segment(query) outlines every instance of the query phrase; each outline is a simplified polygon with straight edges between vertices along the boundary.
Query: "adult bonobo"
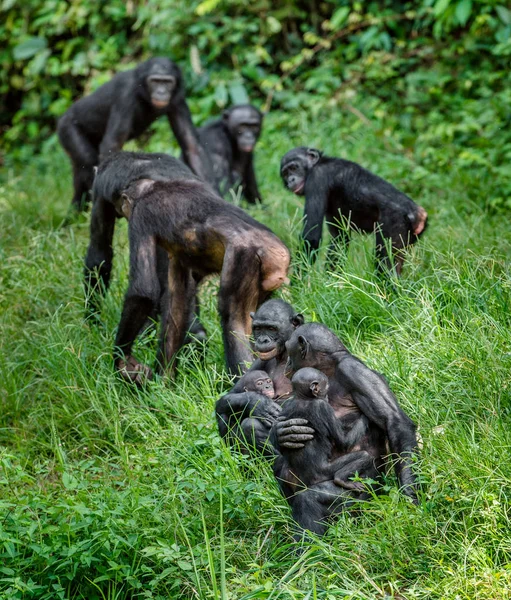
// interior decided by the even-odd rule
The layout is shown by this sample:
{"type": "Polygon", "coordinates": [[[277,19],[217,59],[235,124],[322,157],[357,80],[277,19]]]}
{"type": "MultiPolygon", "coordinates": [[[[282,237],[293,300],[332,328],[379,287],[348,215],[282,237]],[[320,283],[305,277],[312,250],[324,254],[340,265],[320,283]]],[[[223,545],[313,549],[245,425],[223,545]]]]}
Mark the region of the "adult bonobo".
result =
{"type": "MultiPolygon", "coordinates": [[[[172,370],[175,355],[183,344],[187,326],[193,315],[197,285],[207,275],[220,273],[219,308],[227,367],[232,374],[239,374],[253,357],[247,342],[251,329],[250,312],[258,307],[270,293],[286,282],[290,257],[287,247],[266,227],[255,220],[238,207],[226,202],[214,193],[208,184],[184,173],[182,162],[172,158],[176,165],[175,176],[168,170],[164,181],[141,179],[132,183],[123,191],[119,200],[119,209],[129,220],[130,267],[129,282],[116,339],[116,367],[126,379],[137,383],[151,375],[150,369],[132,357],[133,344],[145,320],[160,303],[160,286],[158,278],[158,247],[164,248],[169,258],[167,295],[161,302],[162,310],[161,340],[158,363],[164,370],[172,370]]],[[[116,164],[124,159],[118,153],[100,165],[97,177],[102,177],[107,170],[117,171],[116,164]]]]}
{"type": "Polygon", "coordinates": [[[75,102],[59,120],[58,131],[60,142],[70,157],[73,169],[74,191],[72,206],[77,210],[83,210],[94,179],[93,167],[112,153],[119,151],[125,142],[141,135],[153,121],[162,115],[166,115],[183,153],[185,161],[197,175],[214,184],[212,167],[208,157],[200,143],[185,98],[185,91],[181,71],[173,61],[162,57],[151,58],[134,69],[116,74],[113,78],[90,95],[75,102]]]}
{"type": "MultiPolygon", "coordinates": [[[[281,299],[271,299],[262,304],[252,316],[252,334],[254,339],[253,348],[258,357],[243,378],[237,382],[230,392],[221,397],[217,402],[215,408],[220,435],[231,443],[273,456],[273,451],[267,443],[271,427],[279,413],[281,401],[289,396],[292,390],[291,381],[284,375],[288,357],[285,344],[296,328],[304,323],[303,316],[295,311],[291,305],[281,299]],[[265,372],[272,381],[274,389],[274,399],[258,398],[256,419],[250,418],[254,416],[251,412],[257,405],[246,395],[246,378],[251,372],[265,372]]],[[[309,434],[303,439],[312,439],[313,430],[305,426],[309,434]]],[[[293,440],[297,433],[292,432],[293,440]]]]}
{"type": "MultiPolygon", "coordinates": [[[[417,443],[414,424],[401,408],[383,376],[372,370],[351,354],[331,330],[319,323],[308,323],[297,328],[286,344],[290,375],[305,367],[317,368],[329,377],[328,401],[342,425],[344,443],[330,459],[345,456],[346,463],[342,478],[349,479],[349,457],[353,459],[353,475],[359,470],[358,461],[361,450],[366,452],[373,458],[375,470],[380,474],[385,468],[385,455],[393,454],[396,473],[403,493],[417,503],[417,481],[412,469],[413,455],[417,453],[417,443]]],[[[289,471],[283,456],[278,456],[274,466],[274,471],[283,492],[291,505],[295,519],[306,528],[320,534],[325,533],[325,519],[346,507],[356,491],[347,489],[333,504],[332,499],[337,487],[334,481],[327,481],[302,491],[289,471]]],[[[301,448],[307,442],[304,436],[310,434],[311,429],[305,427],[306,421],[302,419],[279,419],[272,430],[271,442],[278,452],[281,447],[301,448]]]]}
{"type": "Polygon", "coordinates": [[[376,232],[376,248],[377,268],[389,270],[393,267],[386,244],[391,245],[396,274],[401,274],[404,257],[403,250],[408,246],[415,243],[426,228],[427,212],[389,183],[354,162],[342,159],[323,156],[320,151],[312,148],[298,147],[285,154],[281,161],[280,173],[286,187],[298,195],[305,195],[304,225],[302,234],[306,250],[314,261],[322,236],[323,222],[326,215],[330,233],[332,237],[328,258],[330,266],[334,266],[340,252],[347,251],[349,243],[349,232],[338,226],[340,220],[348,223],[351,229],[367,233],[376,232]]]}
{"type": "Polygon", "coordinates": [[[216,120],[198,129],[200,141],[212,160],[216,183],[223,195],[241,183],[243,193],[246,200],[252,204],[261,199],[254,171],[253,156],[255,145],[261,133],[263,115],[258,109],[250,105],[236,105],[225,111],[221,119],[216,120]]]}

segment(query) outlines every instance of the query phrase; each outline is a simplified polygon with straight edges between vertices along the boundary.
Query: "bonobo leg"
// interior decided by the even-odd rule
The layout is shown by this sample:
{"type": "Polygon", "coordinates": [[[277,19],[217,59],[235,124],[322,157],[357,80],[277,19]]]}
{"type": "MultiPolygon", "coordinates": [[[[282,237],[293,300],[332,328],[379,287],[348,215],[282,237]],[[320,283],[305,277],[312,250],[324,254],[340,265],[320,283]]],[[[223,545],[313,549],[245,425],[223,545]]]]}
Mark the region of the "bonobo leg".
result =
{"type": "Polygon", "coordinates": [[[345,489],[360,492],[365,491],[365,486],[360,482],[349,481],[349,478],[357,474],[362,478],[378,478],[379,474],[375,466],[374,457],[365,451],[355,451],[336,459],[330,463],[330,467],[335,484],[345,489]]]}
{"type": "Polygon", "coordinates": [[[80,212],[85,209],[88,199],[88,195],[94,179],[94,172],[93,167],[99,163],[99,154],[97,150],[73,122],[72,116],[65,115],[59,122],[58,129],[59,138],[62,145],[70,157],[72,163],[73,175],[74,194],[72,199],[71,206],[74,210],[80,212]]]}
{"type": "Polygon", "coordinates": [[[252,354],[249,348],[248,338],[251,332],[251,325],[250,312],[255,311],[259,305],[261,289],[260,261],[254,248],[237,248],[231,247],[225,252],[223,266],[221,273],[219,295],[219,311],[222,325],[225,357],[228,370],[232,375],[238,375],[246,370],[245,363],[252,363],[252,354]]]}
{"type": "Polygon", "coordinates": [[[340,224],[328,223],[328,228],[331,236],[331,240],[327,250],[327,261],[326,265],[327,269],[332,271],[337,270],[341,270],[344,266],[347,259],[350,240],[350,233],[340,224]]]}
{"type": "Polygon", "coordinates": [[[206,341],[207,335],[206,331],[199,319],[200,317],[200,307],[198,297],[198,287],[202,279],[202,278],[198,273],[192,272],[193,280],[193,284],[195,287],[190,314],[190,319],[187,328],[187,333],[185,337],[184,344],[196,342],[204,343],[206,341]]]}
{"type": "Polygon", "coordinates": [[[116,219],[116,212],[114,206],[101,198],[97,198],[93,204],[90,227],[90,240],[85,261],[84,275],[85,275],[84,283],[86,298],[86,314],[93,316],[100,312],[100,298],[109,286],[112,264],[113,253],[112,244],[116,219]]]}
{"type": "Polygon", "coordinates": [[[141,228],[136,227],[134,214],[130,223],[129,233],[130,249],[130,264],[129,287],[125,297],[122,314],[115,342],[115,365],[125,379],[136,384],[142,384],[146,378],[151,378],[152,373],[150,368],[140,363],[131,355],[133,343],[145,322],[160,300],[160,289],[157,276],[156,257],[156,239],[150,235],[144,235],[141,228]]]}
{"type": "Polygon", "coordinates": [[[168,286],[168,291],[162,312],[161,336],[160,345],[157,361],[159,369],[172,373],[175,368],[173,359],[178,351],[183,345],[187,328],[190,322],[193,311],[196,286],[191,270],[183,265],[174,257],[170,257],[169,263],[168,286]]]}

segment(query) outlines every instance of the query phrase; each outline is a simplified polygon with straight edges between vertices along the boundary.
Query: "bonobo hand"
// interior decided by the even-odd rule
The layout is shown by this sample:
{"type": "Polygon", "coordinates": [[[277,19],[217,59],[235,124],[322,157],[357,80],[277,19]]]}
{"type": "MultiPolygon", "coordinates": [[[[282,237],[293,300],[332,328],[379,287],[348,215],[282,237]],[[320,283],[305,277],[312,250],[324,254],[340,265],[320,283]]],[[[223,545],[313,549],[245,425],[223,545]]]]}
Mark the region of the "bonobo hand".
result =
{"type": "Polygon", "coordinates": [[[251,411],[251,416],[265,421],[271,426],[276,420],[278,418],[281,411],[281,406],[272,400],[265,397],[261,395],[259,400],[255,403],[253,408],[251,411]]]}
{"type": "Polygon", "coordinates": [[[274,426],[276,429],[276,436],[279,446],[287,448],[303,448],[307,442],[314,438],[315,431],[312,427],[308,426],[308,420],[299,418],[289,419],[278,417],[274,426]]]}
{"type": "Polygon", "coordinates": [[[120,374],[123,379],[130,383],[133,383],[139,386],[143,385],[148,381],[152,380],[153,376],[152,371],[149,367],[139,362],[132,356],[128,356],[123,359],[117,359],[115,365],[120,374]]]}

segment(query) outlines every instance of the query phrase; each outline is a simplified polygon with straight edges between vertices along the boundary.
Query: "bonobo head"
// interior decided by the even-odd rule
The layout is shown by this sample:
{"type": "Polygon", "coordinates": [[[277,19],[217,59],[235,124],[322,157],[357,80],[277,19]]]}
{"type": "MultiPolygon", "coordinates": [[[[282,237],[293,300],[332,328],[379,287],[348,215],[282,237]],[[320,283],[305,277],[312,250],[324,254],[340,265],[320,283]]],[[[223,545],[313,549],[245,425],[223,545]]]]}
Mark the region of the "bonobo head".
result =
{"type": "Polygon", "coordinates": [[[307,323],[297,328],[286,343],[286,348],[288,355],[288,361],[286,369],[286,375],[289,376],[295,373],[300,369],[307,367],[311,367],[319,369],[330,376],[333,375],[338,357],[338,353],[347,351],[345,347],[336,335],[327,327],[320,323],[307,323]]]}
{"type": "Polygon", "coordinates": [[[285,186],[297,195],[303,195],[305,184],[310,171],[318,162],[322,156],[322,152],[316,149],[303,147],[298,147],[285,154],[281,161],[280,174],[285,186]]]}
{"type": "Polygon", "coordinates": [[[266,372],[261,370],[255,370],[246,372],[240,380],[239,384],[245,391],[261,393],[271,399],[274,399],[275,394],[273,382],[266,372]]]}
{"type": "Polygon", "coordinates": [[[148,99],[154,108],[161,110],[166,109],[171,100],[174,93],[180,84],[181,80],[181,72],[178,66],[172,61],[163,57],[157,57],[149,60],[144,63],[137,68],[137,76],[140,76],[141,83],[145,88],[148,99]]]}
{"type": "Polygon", "coordinates": [[[285,351],[285,343],[291,336],[294,330],[305,322],[302,314],[296,313],[291,305],[284,301],[279,299],[271,299],[262,304],[256,312],[250,314],[253,320],[252,325],[252,332],[254,339],[254,349],[260,359],[265,361],[273,358],[282,356],[285,351]]]}
{"type": "Polygon", "coordinates": [[[223,112],[224,122],[228,129],[232,140],[235,140],[238,151],[248,153],[252,152],[259,137],[261,132],[263,115],[258,109],[250,105],[237,105],[223,112]]]}
{"type": "Polygon", "coordinates": [[[325,374],[318,370],[313,368],[302,368],[297,371],[293,377],[292,380],[293,391],[296,398],[303,400],[326,400],[328,391],[328,378],[325,374]]]}

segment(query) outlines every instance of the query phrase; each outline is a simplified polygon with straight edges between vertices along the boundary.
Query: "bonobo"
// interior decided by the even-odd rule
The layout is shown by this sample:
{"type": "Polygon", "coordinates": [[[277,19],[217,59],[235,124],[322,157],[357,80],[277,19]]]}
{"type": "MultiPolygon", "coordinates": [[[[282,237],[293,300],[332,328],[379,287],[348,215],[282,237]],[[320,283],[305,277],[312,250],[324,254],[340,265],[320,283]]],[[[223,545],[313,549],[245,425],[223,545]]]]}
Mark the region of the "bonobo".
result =
{"type": "MultiPolygon", "coordinates": [[[[227,367],[232,374],[240,374],[252,355],[247,343],[250,332],[250,312],[258,307],[270,293],[286,282],[290,257],[288,249],[269,229],[252,218],[239,208],[226,202],[214,193],[208,184],[182,174],[182,164],[176,171],[175,177],[168,176],[165,181],[142,179],[131,184],[121,195],[121,210],[129,220],[130,269],[128,287],[115,343],[117,368],[126,379],[136,382],[151,375],[150,369],[137,361],[132,355],[133,344],[141,327],[161,298],[158,279],[157,248],[162,247],[169,255],[168,293],[162,304],[161,338],[158,362],[161,368],[170,371],[174,368],[173,359],[183,343],[187,325],[193,313],[197,285],[207,275],[220,273],[219,308],[227,367]]],[[[115,155],[99,167],[98,175],[117,161],[115,155]]]]}
{"type": "MultiPolygon", "coordinates": [[[[378,475],[374,463],[374,457],[364,450],[352,452],[331,460],[330,458],[340,452],[346,451],[350,441],[344,430],[342,421],[337,418],[333,408],[328,403],[328,377],[317,369],[303,368],[297,371],[292,379],[293,397],[285,401],[279,419],[306,419],[308,423],[315,431],[314,439],[300,449],[289,449],[282,446],[280,450],[284,460],[279,467],[285,469],[289,477],[288,483],[299,488],[306,488],[325,481],[333,479],[336,484],[343,488],[356,491],[364,491],[362,483],[352,482],[347,479],[357,473],[361,476],[370,477],[378,475]]],[[[298,523],[302,515],[298,513],[297,517],[298,523]]]]}
{"type": "Polygon", "coordinates": [[[61,143],[71,159],[73,171],[74,193],[71,206],[77,210],[83,210],[94,179],[93,167],[112,153],[119,151],[124,143],[141,135],[153,121],[162,115],[166,115],[183,153],[185,161],[196,174],[214,184],[213,173],[209,158],[200,144],[185,98],[185,91],[181,71],[173,61],[163,57],[155,57],[141,64],[137,68],[116,74],[113,78],[90,95],[75,102],[60,119],[58,125],[58,134],[61,143]]]}
{"type": "Polygon", "coordinates": [[[246,372],[240,380],[240,385],[242,385],[244,391],[256,392],[265,396],[271,399],[275,397],[275,392],[273,382],[266,372],[262,370],[253,370],[246,372]]]}
{"type": "Polygon", "coordinates": [[[261,201],[254,170],[253,158],[254,148],[261,132],[263,115],[258,109],[250,105],[236,105],[225,111],[221,119],[216,120],[198,129],[200,142],[208,153],[212,161],[217,185],[223,195],[241,183],[243,193],[246,200],[251,203],[261,201]]]}
{"type": "MultiPolygon", "coordinates": [[[[123,206],[122,191],[134,182],[143,179],[155,181],[162,181],[179,177],[192,180],[198,180],[186,165],[172,157],[162,153],[151,153],[119,152],[102,165],[94,180],[92,191],[93,202],[90,226],[90,240],[85,262],[85,287],[88,314],[96,317],[100,310],[99,303],[103,292],[109,287],[113,256],[113,237],[117,218],[128,215],[124,211],[129,206],[123,206]]],[[[157,247],[157,268],[160,293],[160,297],[164,298],[168,288],[168,253],[161,247],[157,247]]],[[[194,322],[189,325],[189,331],[193,338],[202,340],[206,339],[206,332],[198,320],[198,304],[195,298],[194,322]]],[[[157,306],[152,316],[157,316],[160,311],[157,306]]]]}
{"type": "MultiPolygon", "coordinates": [[[[295,329],[304,322],[303,316],[295,311],[291,305],[281,299],[271,299],[262,304],[252,316],[252,334],[254,339],[253,348],[258,357],[244,376],[235,385],[232,390],[217,401],[215,409],[220,435],[228,440],[230,444],[246,447],[246,430],[250,431],[250,449],[273,457],[273,452],[268,442],[271,427],[280,412],[280,402],[292,392],[291,381],[284,375],[288,356],[284,345],[295,329]],[[273,381],[275,401],[258,397],[257,410],[261,418],[244,423],[254,406],[251,399],[245,392],[246,378],[262,371],[273,381]]],[[[303,425],[302,440],[312,439],[313,430],[303,425]]],[[[297,433],[292,432],[293,440],[297,433]]]]}
{"type": "Polygon", "coordinates": [[[305,249],[313,261],[320,245],[325,214],[332,239],[328,255],[329,266],[334,267],[339,257],[339,252],[346,253],[349,243],[349,231],[337,225],[340,219],[346,221],[351,229],[368,233],[375,231],[377,267],[379,271],[392,269],[392,264],[387,245],[391,245],[396,274],[401,273],[404,256],[403,250],[408,246],[415,243],[425,230],[427,222],[427,212],[389,183],[354,162],[342,159],[323,156],[320,151],[312,148],[298,147],[285,154],[281,161],[280,173],[285,186],[297,195],[305,195],[304,225],[302,234],[305,244],[305,249]]]}
{"type": "MultiPolygon", "coordinates": [[[[402,492],[417,503],[417,480],[412,468],[413,455],[417,453],[417,443],[414,424],[401,408],[383,376],[367,367],[364,363],[352,355],[332,331],[320,323],[308,323],[297,328],[286,344],[288,355],[288,373],[292,374],[306,366],[321,370],[329,379],[328,401],[342,427],[344,443],[332,460],[340,456],[352,457],[356,463],[359,451],[363,451],[372,456],[377,474],[383,472],[389,449],[394,458],[394,466],[402,492]]],[[[323,482],[297,494],[299,489],[282,456],[278,456],[274,467],[274,471],[283,492],[291,505],[294,518],[306,528],[320,534],[325,531],[325,519],[344,509],[357,490],[345,489],[344,496],[332,501],[336,486],[333,481],[323,482]]],[[[279,419],[272,428],[271,441],[278,453],[285,447],[299,448],[312,442],[305,440],[304,435],[311,433],[304,419],[279,419]]],[[[335,480],[346,479],[346,473],[335,480]]],[[[351,472],[359,470],[357,465],[351,472]]]]}

